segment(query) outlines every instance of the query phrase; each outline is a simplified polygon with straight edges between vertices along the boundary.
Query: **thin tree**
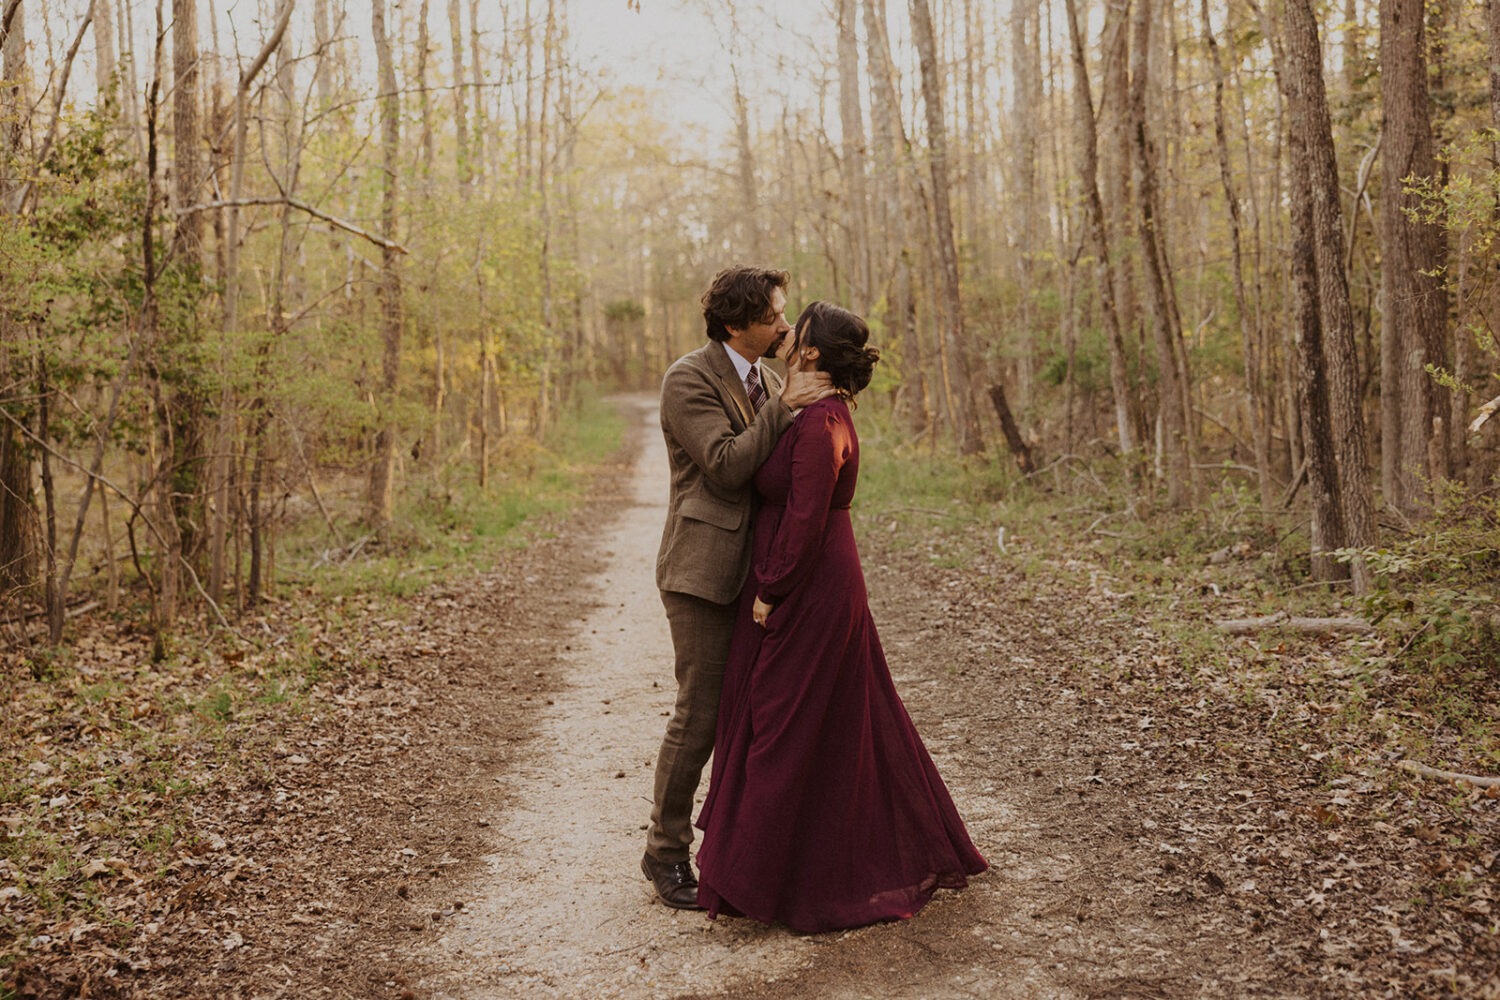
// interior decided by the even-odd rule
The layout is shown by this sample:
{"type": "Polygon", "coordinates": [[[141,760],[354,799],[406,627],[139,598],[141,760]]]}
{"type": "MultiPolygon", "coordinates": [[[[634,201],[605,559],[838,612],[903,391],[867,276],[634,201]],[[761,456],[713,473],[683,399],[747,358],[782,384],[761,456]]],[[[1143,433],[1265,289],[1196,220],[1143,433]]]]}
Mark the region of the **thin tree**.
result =
{"type": "Polygon", "coordinates": [[[1133,164],[1137,198],[1137,231],[1146,278],[1146,298],[1155,348],[1159,386],[1159,446],[1164,455],[1168,504],[1181,507],[1193,498],[1193,474],[1190,397],[1182,361],[1181,328],[1170,280],[1157,179],[1157,152],[1148,127],[1147,98],[1150,70],[1152,10],[1150,0],[1134,0],[1130,57],[1130,98],[1133,164]]]}
{"type": "Polygon", "coordinates": [[[865,141],[860,95],[863,91],[859,77],[859,51],[856,27],[858,0],[838,0],[836,16],[838,28],[838,68],[841,147],[840,165],[842,170],[847,222],[847,265],[849,269],[853,308],[862,313],[867,312],[872,300],[867,190],[864,153],[865,141]]]}
{"type": "MultiPolygon", "coordinates": [[[[392,524],[396,431],[394,412],[399,382],[402,329],[402,293],[398,248],[383,245],[377,294],[383,350],[378,399],[378,427],[367,495],[367,520],[372,529],[383,536],[392,524]]],[[[386,0],[372,0],[371,17],[377,60],[378,103],[381,133],[382,173],[381,227],[388,242],[395,236],[397,221],[398,180],[400,165],[400,100],[386,23],[386,0]]]]}
{"type": "Polygon", "coordinates": [[[1440,272],[1445,259],[1443,239],[1437,227],[1414,217],[1422,201],[1411,185],[1437,177],[1430,113],[1425,50],[1425,7],[1422,0],[1379,0],[1381,84],[1384,121],[1381,150],[1384,191],[1381,200],[1381,265],[1382,485],[1387,504],[1409,514],[1425,506],[1422,482],[1447,475],[1447,427],[1427,365],[1446,366],[1447,298],[1440,272]]]}
{"type": "MultiPolygon", "coordinates": [[[[7,591],[18,590],[35,583],[35,550],[31,540],[36,518],[33,503],[33,463],[24,431],[26,415],[21,408],[0,397],[0,406],[6,406],[8,419],[0,423],[0,587],[7,591]]],[[[0,223],[10,227],[19,213],[20,180],[11,172],[22,152],[29,107],[28,83],[29,71],[26,61],[25,10],[20,0],[4,0],[0,12],[0,105],[0,223]]],[[[31,381],[24,357],[15,348],[20,328],[9,309],[0,309],[0,371],[7,385],[28,385],[31,381]]]]}
{"type": "Polygon", "coordinates": [[[919,57],[928,136],[934,237],[936,243],[939,293],[942,315],[944,352],[942,369],[945,402],[961,454],[979,453],[984,446],[968,380],[973,369],[965,339],[957,253],[949,192],[947,136],[943,108],[943,88],[929,0],[909,0],[913,36],[919,57]]]}
{"type": "MultiPolygon", "coordinates": [[[[233,110],[229,197],[224,204],[223,241],[222,326],[226,344],[231,350],[239,328],[240,284],[239,263],[241,248],[239,222],[243,196],[249,117],[248,103],[254,82],[272,55],[280,47],[288,29],[295,0],[280,0],[280,5],[270,33],[252,61],[241,70],[237,83],[233,110]]],[[[230,476],[230,457],[234,444],[234,401],[230,380],[226,378],[221,388],[213,461],[210,473],[211,490],[214,500],[210,524],[209,596],[214,601],[220,601],[226,576],[225,545],[231,517],[230,476]]],[[[197,207],[190,204],[182,209],[195,209],[188,214],[197,218],[197,207]]]]}
{"type": "Polygon", "coordinates": [[[1210,19],[1208,0],[1201,0],[1202,29],[1214,76],[1214,121],[1215,143],[1220,175],[1230,226],[1231,266],[1237,316],[1240,328],[1245,367],[1246,391],[1250,409],[1251,438],[1262,510],[1269,512],[1276,501],[1270,471],[1270,424],[1264,413],[1262,364],[1260,340],[1246,287],[1240,199],[1230,162],[1224,96],[1226,73],[1210,19]]]}
{"type": "Polygon", "coordinates": [[[866,26],[867,62],[872,85],[871,117],[876,156],[872,158],[879,208],[878,242],[882,251],[878,259],[888,304],[886,315],[889,334],[899,343],[906,366],[897,408],[912,434],[923,434],[930,422],[927,375],[922,337],[918,327],[911,260],[910,221],[913,211],[910,177],[911,168],[910,146],[901,114],[896,74],[892,60],[883,0],[865,0],[863,11],[866,26]]]}
{"type": "Polygon", "coordinates": [[[1075,0],[1065,0],[1071,42],[1075,101],[1074,125],[1079,157],[1078,176],[1083,187],[1084,205],[1090,237],[1094,246],[1095,267],[1101,314],[1108,342],[1111,384],[1113,393],[1117,439],[1122,455],[1129,455],[1134,449],[1132,408],[1126,361],[1126,350],[1117,307],[1114,271],[1111,260],[1109,235],[1098,180],[1098,144],[1092,95],[1075,0]]]}
{"type": "MultiPolygon", "coordinates": [[[[1375,530],[1364,426],[1361,413],[1353,323],[1345,272],[1340,193],[1331,122],[1324,85],[1320,42],[1311,0],[1286,0],[1284,11],[1284,53],[1279,78],[1288,109],[1292,173],[1291,201],[1296,222],[1310,232],[1318,305],[1321,370],[1326,374],[1333,451],[1336,458],[1336,477],[1329,487],[1339,515],[1325,508],[1326,546],[1361,548],[1375,544],[1375,530]]],[[[1315,386],[1304,354],[1303,410],[1304,436],[1308,448],[1309,482],[1313,463],[1312,437],[1325,431],[1306,424],[1311,413],[1308,403],[1323,388],[1315,386]]],[[[1363,593],[1370,584],[1368,569],[1361,559],[1350,562],[1356,592],[1363,593]]],[[[1305,264],[1294,250],[1293,266],[1305,264]]],[[[1307,232],[1294,233],[1294,239],[1308,239],[1307,232]]]]}

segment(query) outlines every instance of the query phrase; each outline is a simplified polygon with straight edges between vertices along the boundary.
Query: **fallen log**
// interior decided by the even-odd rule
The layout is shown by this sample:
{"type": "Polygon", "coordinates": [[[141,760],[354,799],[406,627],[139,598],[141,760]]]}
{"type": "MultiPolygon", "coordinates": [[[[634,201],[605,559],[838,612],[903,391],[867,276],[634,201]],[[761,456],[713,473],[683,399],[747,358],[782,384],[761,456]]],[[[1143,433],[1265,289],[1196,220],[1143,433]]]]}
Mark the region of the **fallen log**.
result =
{"type": "Polygon", "coordinates": [[[1279,612],[1272,615],[1245,619],[1224,619],[1213,622],[1217,628],[1231,634],[1244,634],[1266,629],[1276,628],[1315,634],[1336,634],[1340,633],[1367,634],[1373,631],[1373,625],[1367,620],[1357,617],[1298,617],[1279,612]]]}
{"type": "Polygon", "coordinates": [[[1422,776],[1443,780],[1466,783],[1480,788],[1500,788],[1500,777],[1472,775],[1435,768],[1409,760],[1399,760],[1396,765],[1400,769],[1422,776]]]}

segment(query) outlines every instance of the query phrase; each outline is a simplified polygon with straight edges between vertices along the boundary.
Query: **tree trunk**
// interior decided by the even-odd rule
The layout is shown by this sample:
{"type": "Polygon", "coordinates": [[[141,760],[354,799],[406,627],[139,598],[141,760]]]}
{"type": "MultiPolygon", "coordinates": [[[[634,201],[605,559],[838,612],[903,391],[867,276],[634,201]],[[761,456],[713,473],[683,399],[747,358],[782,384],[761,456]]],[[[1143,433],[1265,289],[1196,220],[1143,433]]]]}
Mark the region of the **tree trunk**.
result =
{"type": "Polygon", "coordinates": [[[871,109],[872,131],[879,156],[872,160],[880,207],[879,240],[885,251],[879,259],[880,272],[885,276],[888,329],[896,340],[907,363],[907,373],[899,392],[897,410],[907,430],[915,436],[925,432],[930,422],[927,373],[921,337],[917,325],[911,260],[910,223],[913,211],[910,180],[910,151],[900,110],[883,2],[865,0],[864,5],[869,73],[872,81],[871,109]]]}
{"type": "Polygon", "coordinates": [[[327,109],[331,106],[333,98],[333,83],[329,67],[329,48],[334,44],[333,27],[330,23],[329,12],[329,0],[314,0],[313,24],[316,53],[314,61],[314,85],[318,109],[327,109]]]}
{"type": "MultiPolygon", "coordinates": [[[[1338,503],[1343,537],[1329,537],[1331,546],[1366,547],[1375,544],[1375,529],[1369,479],[1364,426],[1361,413],[1353,321],[1344,266],[1344,246],[1338,177],[1330,116],[1323,82],[1321,51],[1311,0],[1286,0],[1284,71],[1280,74],[1290,117],[1288,131],[1295,141],[1292,152],[1294,184],[1291,199],[1295,209],[1311,216],[1303,222],[1311,227],[1321,330],[1321,354],[1327,375],[1332,435],[1337,462],[1334,502],[1338,503]]],[[[1360,559],[1351,564],[1356,593],[1364,593],[1370,583],[1367,567],[1360,559]]],[[[1314,432],[1310,427],[1305,431],[1309,440],[1314,432]]]]}
{"type": "MultiPolygon", "coordinates": [[[[1495,137],[1491,144],[1490,169],[1496,181],[1491,193],[1494,209],[1490,224],[1494,226],[1500,225],[1500,0],[1485,0],[1486,34],[1489,92],[1489,127],[1495,130],[1495,137]]],[[[1495,471],[1498,448],[1490,436],[1490,445],[1474,441],[1467,467],[1467,482],[1471,488],[1481,488],[1490,481],[1495,471]]],[[[1500,283],[1491,278],[1485,285],[1482,323],[1490,330],[1500,329],[1500,283]]],[[[1473,334],[1466,331],[1462,336],[1462,349],[1470,356],[1471,381],[1476,381],[1481,367],[1494,373],[1493,359],[1488,365],[1482,361],[1473,334]]],[[[1476,263],[1493,274],[1497,264],[1496,251],[1492,249],[1476,263]]],[[[1466,418],[1454,426],[1454,435],[1465,433],[1464,427],[1469,424],[1466,411],[1466,418]]]]}
{"type": "Polygon", "coordinates": [[[1035,471],[1035,463],[1029,446],[1025,441],[1015,420],[1007,401],[1003,385],[996,383],[991,385],[988,391],[992,405],[995,410],[1009,449],[1020,471],[1028,475],[1035,471]]]}
{"type": "Polygon", "coordinates": [[[474,99],[472,133],[474,140],[471,156],[471,184],[478,184],[485,176],[495,176],[488,156],[493,130],[489,126],[489,116],[485,102],[484,65],[480,23],[480,0],[470,0],[469,13],[471,57],[470,62],[474,99]]]}
{"type": "MultiPolygon", "coordinates": [[[[153,607],[153,659],[158,661],[166,655],[166,640],[177,613],[183,551],[173,492],[173,450],[170,434],[172,421],[162,382],[158,374],[150,385],[157,429],[151,486],[157,530],[159,583],[153,607]]],[[[149,358],[159,372],[163,359],[156,288],[160,276],[155,241],[159,192],[159,106],[162,78],[161,40],[166,36],[160,1],[156,11],[156,39],[152,78],[146,101],[146,200],[141,226],[142,264],[142,302],[140,314],[142,337],[151,345],[149,358]]]]}
{"type": "Polygon", "coordinates": [[[430,0],[421,0],[418,13],[418,29],[415,83],[419,107],[421,159],[421,177],[424,194],[430,196],[435,158],[435,139],[432,121],[430,92],[427,80],[427,64],[431,46],[429,23],[430,17],[430,0]]]}
{"type": "MultiPolygon", "coordinates": [[[[399,252],[392,246],[383,246],[377,293],[383,344],[383,356],[378,398],[378,429],[371,469],[367,502],[367,520],[372,529],[383,536],[390,530],[393,512],[393,484],[396,439],[395,408],[397,398],[402,328],[401,280],[398,268],[399,252]]],[[[386,30],[386,0],[372,0],[372,24],[377,60],[382,159],[382,233],[392,241],[396,234],[398,173],[400,165],[400,106],[390,42],[386,30]]]]}
{"type": "Polygon", "coordinates": [[[1134,449],[1134,422],[1126,361],[1126,348],[1117,310],[1114,273],[1111,262],[1109,238],[1098,180],[1098,141],[1095,124],[1094,108],[1075,0],[1066,0],[1074,75],[1075,114],[1074,123],[1079,159],[1078,174],[1084,189],[1085,214],[1095,253],[1095,266],[1101,314],[1109,347],[1111,385],[1114,399],[1117,439],[1122,455],[1129,455],[1134,449]]]}
{"type": "Polygon", "coordinates": [[[1190,446],[1188,395],[1179,358],[1181,335],[1176,306],[1170,290],[1156,176],[1156,150],[1149,131],[1147,117],[1147,91],[1149,82],[1152,11],[1150,0],[1135,0],[1130,56],[1130,97],[1134,177],[1138,201],[1137,232],[1145,267],[1147,304],[1150,316],[1158,370],[1162,447],[1166,458],[1167,502],[1174,507],[1185,506],[1192,501],[1194,476],[1190,446]]]}
{"type": "Polygon", "coordinates": [[[117,62],[115,47],[115,30],[113,0],[93,0],[94,22],[94,35],[96,47],[96,88],[102,102],[104,95],[109,93],[116,86],[117,62]]]}
{"type": "MultiPolygon", "coordinates": [[[[10,419],[0,420],[0,595],[35,584],[35,553],[31,541],[34,495],[32,462],[26,437],[10,419]]],[[[0,23],[0,140],[4,143],[0,161],[0,223],[9,226],[16,211],[15,196],[18,185],[12,173],[12,160],[20,155],[28,106],[24,7],[13,0],[0,0],[0,8],[10,15],[8,22],[0,23]]],[[[8,309],[0,309],[0,370],[7,386],[29,387],[31,381],[25,360],[12,351],[18,339],[18,328],[8,309]]],[[[0,398],[0,406],[6,406],[8,414],[25,422],[25,411],[20,407],[10,408],[8,399],[0,398]]],[[[18,395],[30,395],[24,388],[18,395]]]]}
{"type": "MultiPolygon", "coordinates": [[[[199,99],[200,62],[198,35],[197,0],[172,0],[173,16],[173,192],[175,207],[181,209],[198,203],[201,178],[199,99]]],[[[173,238],[173,254],[181,266],[190,268],[196,265],[202,244],[203,215],[193,212],[178,216],[173,238]]]]}
{"type": "Polygon", "coordinates": [[[1293,190],[1291,202],[1291,245],[1290,262],[1293,288],[1294,336],[1298,359],[1297,397],[1302,423],[1309,492],[1312,503],[1310,542],[1313,579],[1326,582],[1346,577],[1347,572],[1330,553],[1345,544],[1347,534],[1338,497],[1340,487],[1324,352],[1312,202],[1308,193],[1311,177],[1305,134],[1294,125],[1289,134],[1289,152],[1293,190]]]}
{"type": "MultiPolygon", "coordinates": [[[[1381,384],[1390,397],[1381,404],[1396,411],[1400,437],[1382,441],[1382,448],[1396,452],[1393,459],[1382,458],[1382,472],[1394,477],[1383,485],[1388,503],[1409,515],[1428,505],[1423,483],[1447,476],[1447,406],[1439,406],[1437,389],[1425,369],[1427,365],[1445,366],[1447,299],[1440,274],[1445,255],[1442,236],[1436,227],[1410,217],[1423,204],[1419,194],[1407,192],[1408,183],[1434,180],[1437,174],[1430,117],[1425,50],[1424,5],[1421,0],[1379,0],[1381,84],[1384,119],[1381,157],[1384,191],[1381,201],[1382,375],[1396,374],[1395,384],[1381,384]],[[1429,464],[1429,452],[1437,461],[1436,468],[1429,464]]],[[[1389,416],[1383,412],[1382,428],[1389,426],[1389,416]]]]}
{"type": "Polygon", "coordinates": [[[1270,512],[1275,502],[1275,490],[1271,479],[1269,450],[1270,426],[1264,411],[1262,364],[1260,353],[1260,335],[1255,325],[1245,281],[1242,242],[1240,201],[1230,164],[1224,103],[1225,71],[1210,20],[1208,0],[1200,0],[1204,36],[1214,73],[1214,120],[1216,147],[1220,176],[1228,210],[1235,301],[1245,362],[1246,391],[1249,404],[1252,444],[1262,511],[1270,512]]]}
{"type": "MultiPolygon", "coordinates": [[[[233,143],[231,155],[229,200],[224,223],[224,283],[222,305],[222,327],[231,344],[239,326],[239,259],[240,255],[239,206],[243,191],[248,125],[248,105],[251,86],[270,57],[279,47],[287,31],[295,0],[282,0],[270,34],[251,64],[242,70],[237,83],[233,116],[233,143]]],[[[225,546],[232,514],[229,485],[234,447],[235,400],[226,374],[219,400],[219,411],[210,474],[213,503],[210,530],[209,597],[216,602],[221,601],[226,573],[225,546]]]]}
{"type": "Polygon", "coordinates": [[[466,199],[470,196],[472,179],[469,142],[467,106],[467,94],[468,88],[464,73],[463,40],[460,0],[448,0],[447,10],[450,30],[454,85],[453,89],[454,111],[456,172],[460,196],[466,199]]]}
{"type": "Polygon", "coordinates": [[[841,138],[841,163],[846,210],[848,255],[846,261],[850,276],[852,309],[861,314],[867,313],[873,300],[870,259],[870,245],[864,151],[865,147],[864,127],[860,102],[862,91],[859,78],[859,62],[856,26],[858,0],[838,0],[837,12],[838,32],[839,99],[841,138]]]}
{"type": "Polygon", "coordinates": [[[950,202],[950,185],[947,173],[948,152],[942,100],[943,91],[929,0],[909,0],[914,40],[919,56],[930,153],[933,217],[938,263],[939,292],[943,314],[944,376],[949,414],[961,454],[977,454],[984,446],[973,402],[970,377],[974,369],[965,339],[958,261],[950,202]]]}
{"type": "Polygon", "coordinates": [[[763,264],[765,251],[765,229],[760,223],[759,198],[749,117],[748,102],[741,88],[737,69],[731,64],[736,131],[737,173],[742,210],[736,214],[739,222],[738,246],[736,250],[739,258],[763,264]]]}
{"type": "Polygon", "coordinates": [[[1019,285],[1018,321],[1026,342],[1022,342],[1019,362],[1020,404],[1024,407],[1029,401],[1031,339],[1036,323],[1034,308],[1038,293],[1035,260],[1040,257],[1038,124],[1043,101],[1042,56],[1039,35],[1040,0],[1026,0],[1013,8],[1011,24],[1013,72],[1016,81],[1011,120],[1010,161],[1014,164],[1013,199],[1015,210],[1013,229],[1017,246],[1017,277],[1019,285]]]}

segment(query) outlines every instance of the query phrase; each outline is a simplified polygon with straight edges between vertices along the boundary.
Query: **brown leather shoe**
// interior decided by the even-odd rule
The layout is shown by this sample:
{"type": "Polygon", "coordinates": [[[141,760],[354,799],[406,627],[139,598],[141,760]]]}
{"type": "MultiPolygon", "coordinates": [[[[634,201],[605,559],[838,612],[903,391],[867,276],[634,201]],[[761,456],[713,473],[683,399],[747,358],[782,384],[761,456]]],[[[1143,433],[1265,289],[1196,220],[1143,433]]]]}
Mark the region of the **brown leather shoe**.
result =
{"type": "Polygon", "coordinates": [[[698,883],[689,861],[669,862],[658,861],[648,854],[643,856],[641,868],[644,874],[653,884],[658,896],[664,904],[677,909],[704,909],[697,902],[698,883]]]}

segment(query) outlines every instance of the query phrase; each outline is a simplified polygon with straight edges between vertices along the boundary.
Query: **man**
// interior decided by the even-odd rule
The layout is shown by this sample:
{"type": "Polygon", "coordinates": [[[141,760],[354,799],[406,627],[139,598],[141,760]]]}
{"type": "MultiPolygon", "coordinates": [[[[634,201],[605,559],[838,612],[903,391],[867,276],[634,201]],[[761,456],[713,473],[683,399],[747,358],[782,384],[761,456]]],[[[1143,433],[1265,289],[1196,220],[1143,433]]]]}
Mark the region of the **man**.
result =
{"type": "Polygon", "coordinates": [[[671,475],[668,514],[657,563],[657,580],[674,644],[677,699],[658,755],[651,820],[642,869],[664,904],[681,909],[697,909],[697,881],[689,860],[693,799],[713,744],[723,674],[733,631],[738,597],[749,568],[754,474],[792,421],[794,411],[832,392],[826,374],[793,372],[783,389],[780,377],[761,364],[791,331],[785,317],[788,272],[737,266],[720,272],[701,298],[709,343],[674,362],[663,379],[660,410],[671,475]]]}

